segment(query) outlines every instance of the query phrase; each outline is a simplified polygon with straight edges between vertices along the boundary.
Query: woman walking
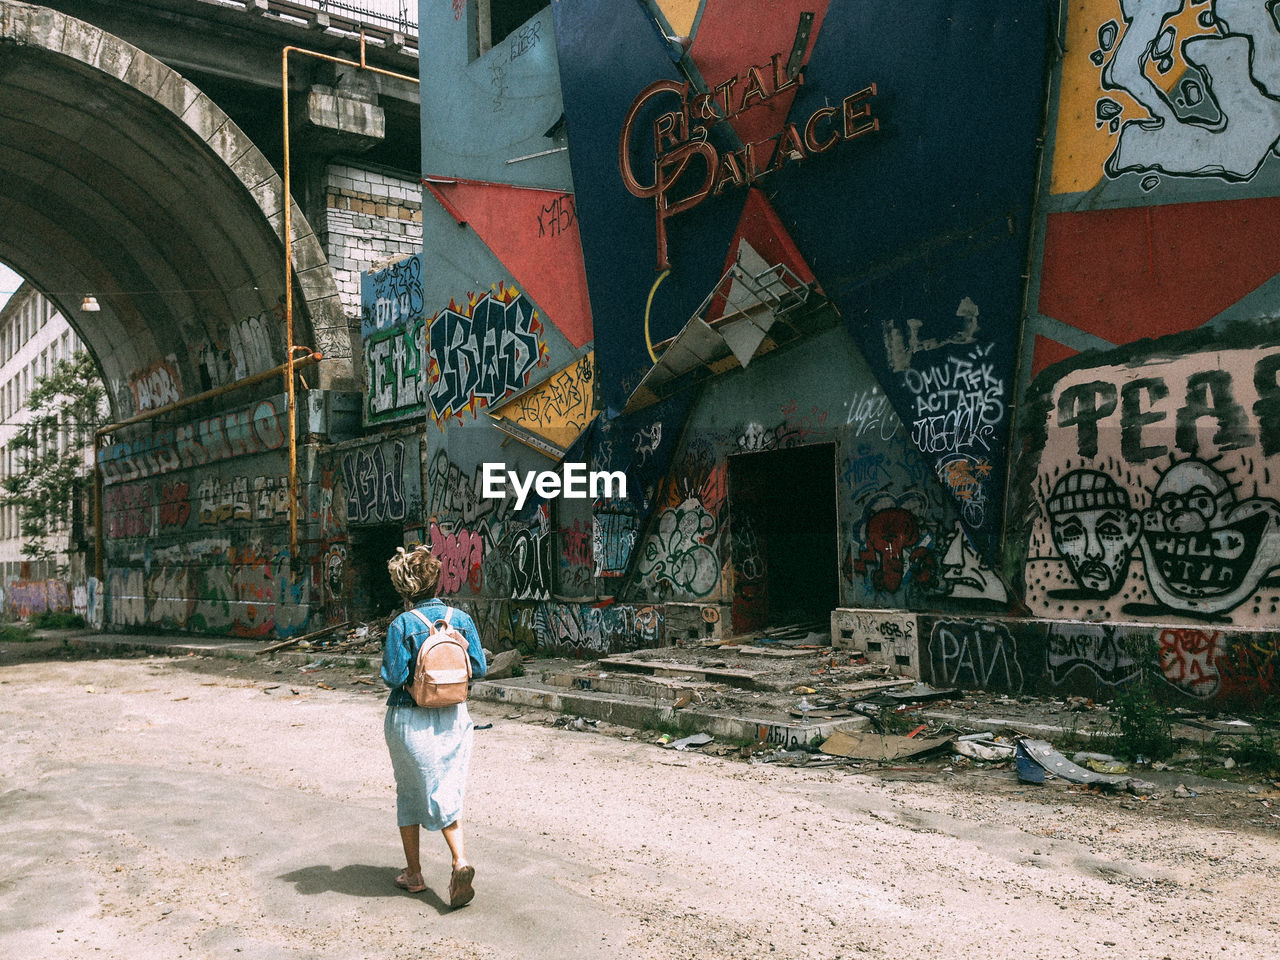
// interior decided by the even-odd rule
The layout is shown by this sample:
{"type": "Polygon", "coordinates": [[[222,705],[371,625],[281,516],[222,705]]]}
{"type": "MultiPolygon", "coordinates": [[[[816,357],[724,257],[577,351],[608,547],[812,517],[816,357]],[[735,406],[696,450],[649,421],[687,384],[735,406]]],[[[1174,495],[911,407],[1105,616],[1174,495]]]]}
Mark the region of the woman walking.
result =
{"type": "Polygon", "coordinates": [[[418,651],[436,621],[445,620],[467,640],[473,680],[484,676],[488,667],[472,617],[451,607],[435,596],[442,564],[425,545],[408,552],[402,546],[388,563],[391,581],[407,607],[392,623],[387,632],[381,676],[391,689],[383,728],[392,761],[397,791],[397,818],[407,866],[395,879],[396,885],[413,893],[425,890],[419,854],[420,826],[442,833],[453,859],[448,901],[452,907],[461,907],[472,900],[474,870],[466,858],[461,815],[474,733],[466,703],[443,707],[418,707],[404,687],[409,683],[418,651]]]}

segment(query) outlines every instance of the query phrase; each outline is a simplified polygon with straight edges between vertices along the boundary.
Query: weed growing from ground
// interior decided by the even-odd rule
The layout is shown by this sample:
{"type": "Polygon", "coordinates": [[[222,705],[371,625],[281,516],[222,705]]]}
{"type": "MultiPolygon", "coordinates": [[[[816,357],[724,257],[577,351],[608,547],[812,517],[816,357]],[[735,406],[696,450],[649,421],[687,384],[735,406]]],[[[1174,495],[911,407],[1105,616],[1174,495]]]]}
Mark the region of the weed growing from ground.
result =
{"type": "Polygon", "coordinates": [[[29,623],[36,629],[77,629],[86,627],[85,618],[81,615],[68,612],[43,611],[30,618],[29,623]]]}
{"type": "Polygon", "coordinates": [[[1130,652],[1138,668],[1137,677],[1118,691],[1110,706],[1112,733],[1115,739],[1113,752],[1130,759],[1166,760],[1174,754],[1171,714],[1167,706],[1159,700],[1156,691],[1164,676],[1160,668],[1160,652],[1154,637],[1147,635],[1133,644],[1130,652]]]}
{"type": "Polygon", "coordinates": [[[1167,707],[1157,699],[1151,685],[1145,677],[1127,686],[1118,693],[1111,705],[1111,720],[1116,739],[1116,752],[1131,759],[1141,756],[1151,760],[1164,760],[1172,756],[1174,749],[1171,718],[1167,707]]]}
{"type": "Polygon", "coordinates": [[[9,625],[4,625],[0,627],[0,643],[20,643],[33,641],[39,639],[28,628],[9,625]]]}

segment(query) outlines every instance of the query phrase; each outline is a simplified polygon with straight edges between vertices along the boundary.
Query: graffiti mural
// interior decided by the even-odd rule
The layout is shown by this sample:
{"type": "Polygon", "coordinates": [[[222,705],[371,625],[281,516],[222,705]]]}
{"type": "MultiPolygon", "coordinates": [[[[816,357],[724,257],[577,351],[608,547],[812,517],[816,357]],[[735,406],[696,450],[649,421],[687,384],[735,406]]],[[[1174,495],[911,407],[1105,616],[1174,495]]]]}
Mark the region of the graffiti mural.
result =
{"type": "Polygon", "coordinates": [[[594,508],[592,520],[592,552],[594,576],[610,578],[621,577],[626,571],[639,531],[640,519],[632,505],[625,500],[597,501],[594,508]]]}
{"type": "Polygon", "coordinates": [[[467,589],[478,592],[481,582],[481,572],[485,554],[485,537],[481,532],[459,525],[432,521],[430,525],[430,542],[433,553],[441,560],[440,589],[443,594],[451,594],[467,589]]]}
{"type": "Polygon", "coordinates": [[[1044,450],[1034,481],[1026,575],[1028,602],[1034,612],[1099,619],[1148,619],[1171,615],[1248,624],[1280,599],[1269,580],[1280,567],[1280,479],[1265,462],[1276,451],[1275,428],[1280,422],[1280,351],[1272,348],[1156,353],[1153,347],[1122,362],[1089,367],[1079,362],[1036,400],[1045,417],[1044,450]]]}
{"type": "Polygon", "coordinates": [[[561,593],[570,593],[578,595],[588,595],[593,575],[593,539],[592,526],[578,518],[574,518],[570,526],[560,526],[556,532],[560,548],[558,554],[558,588],[561,593]]]}
{"type": "Polygon", "coordinates": [[[284,307],[280,304],[270,310],[242,319],[229,327],[225,341],[202,344],[199,353],[199,371],[204,389],[228,384],[270,368],[281,353],[275,346],[278,331],[283,329],[284,307]]]}
{"type": "Polygon", "coordinates": [[[928,643],[928,656],[934,684],[1021,693],[1023,682],[1022,669],[1018,661],[1016,642],[1005,625],[998,621],[940,619],[933,624],[928,643]]]}
{"type": "Polygon", "coordinates": [[[434,457],[429,475],[430,513],[434,516],[456,518],[469,525],[484,516],[493,515],[501,516],[508,509],[511,502],[510,498],[483,498],[480,494],[482,480],[480,466],[476,465],[469,475],[464,473],[459,466],[451,462],[446,451],[440,450],[434,457]]]}
{"type": "Polygon", "coordinates": [[[4,596],[5,607],[10,616],[25,619],[43,612],[64,612],[72,610],[72,598],[70,588],[66,581],[55,579],[23,581],[17,580],[10,582],[4,596]]]}
{"type": "Polygon", "coordinates": [[[364,344],[364,368],[367,387],[364,415],[368,424],[405,418],[419,413],[425,408],[425,400],[422,358],[425,351],[425,321],[420,318],[403,326],[370,334],[364,344]]]}
{"type": "Polygon", "coordinates": [[[997,441],[997,433],[1005,413],[1005,382],[989,359],[992,345],[978,345],[965,357],[950,356],[944,364],[929,365],[918,370],[910,368],[903,373],[903,382],[915,400],[911,433],[914,443],[925,453],[967,453],[990,454],[997,441]]]}
{"type": "Polygon", "coordinates": [[[1104,164],[1107,177],[1128,173],[1212,177],[1227,181],[1249,180],[1258,172],[1280,138],[1280,35],[1267,5],[1228,0],[1191,4],[1180,0],[1125,0],[1118,4],[1120,16],[1100,24],[1091,61],[1100,68],[1103,95],[1097,100],[1096,121],[1116,136],[1115,148],[1104,164]]]}
{"type": "Polygon", "coordinates": [[[428,395],[431,418],[441,427],[452,418],[461,424],[465,414],[474,415],[480,408],[491,406],[511,392],[526,388],[535,369],[547,363],[547,347],[542,337],[543,329],[536,309],[513,287],[499,284],[481,296],[469,295],[464,308],[451,301],[448,308],[437,313],[428,323],[428,340],[431,352],[428,373],[428,395]]]}
{"type": "Polygon", "coordinates": [[[151,487],[145,483],[117,485],[106,489],[103,494],[103,508],[107,534],[112,539],[147,536],[152,533],[154,520],[153,516],[151,487]]]}
{"type": "Polygon", "coordinates": [[[949,543],[943,548],[939,576],[941,587],[951,599],[971,601],[989,601],[1000,605],[1008,600],[1008,591],[996,573],[987,566],[973,548],[968,535],[958,521],[954,525],[949,543]]]}
{"type": "Polygon", "coordinates": [[[541,383],[490,409],[491,416],[517,429],[516,436],[522,438],[520,431],[527,431],[547,441],[551,446],[550,452],[559,457],[577,439],[594,415],[594,354],[589,352],[541,383]]]}
{"type": "Polygon", "coordinates": [[[1225,644],[1220,631],[1191,628],[1167,628],[1160,631],[1158,638],[1160,665],[1166,680],[1187,694],[1198,699],[1210,699],[1217,694],[1220,684],[1218,661],[1225,653],[1225,644]]]}
{"type": "Polygon", "coordinates": [[[529,654],[542,650],[572,653],[579,655],[623,652],[646,647],[660,646],[663,642],[665,618],[661,606],[643,604],[603,603],[573,603],[542,601],[518,601],[510,599],[477,599],[462,601],[461,606],[473,615],[485,647],[494,651],[513,649],[529,654]]]}
{"type": "Polygon", "coordinates": [[[1048,678],[1053,685],[1067,685],[1073,671],[1083,671],[1106,687],[1120,687],[1139,678],[1143,664],[1131,653],[1122,631],[1109,624],[1056,623],[1049,626],[1047,645],[1047,662],[1048,678]]]}
{"type": "Polygon", "coordinates": [[[113,444],[98,451],[105,484],[131,481],[246,455],[279,449],[285,445],[288,426],[285,410],[285,398],[281,395],[246,407],[171,428],[161,428],[150,436],[113,444]]]}
{"type": "Polygon", "coordinates": [[[898,499],[884,493],[873,499],[864,512],[859,539],[863,546],[852,564],[852,571],[867,580],[876,592],[891,592],[899,590],[909,580],[923,585],[932,583],[936,574],[932,535],[922,524],[919,518],[924,509],[924,502],[919,496],[910,494],[898,499]]]}
{"type": "Polygon", "coordinates": [[[271,633],[283,637],[304,633],[311,614],[310,574],[294,572],[287,550],[264,554],[253,548],[234,548],[224,541],[210,540],[188,546],[185,556],[182,548],[158,550],[150,567],[114,566],[108,574],[108,623],[117,628],[151,627],[245,637],[262,637],[271,633]]]}
{"type": "Polygon", "coordinates": [[[158,408],[182,399],[181,379],[176,355],[170,354],[163,361],[131,374],[128,379],[130,390],[134,398],[136,412],[141,412],[158,408]]]}
{"type": "Polygon", "coordinates": [[[720,563],[717,555],[718,527],[716,519],[696,499],[689,499],[675,508],[666,510],[659,516],[655,532],[648,537],[642,546],[638,569],[641,582],[654,598],[699,598],[708,596],[717,587],[720,577],[720,563]]]}
{"type": "Polygon", "coordinates": [[[173,480],[160,483],[159,520],[162,529],[185,527],[191,515],[192,510],[190,500],[190,484],[186,481],[173,480]]]}
{"type": "Polygon", "coordinates": [[[360,524],[402,521],[406,518],[406,475],[417,474],[416,470],[406,470],[406,445],[404,440],[397,439],[359,448],[342,455],[342,472],[347,493],[347,522],[360,524]]]}

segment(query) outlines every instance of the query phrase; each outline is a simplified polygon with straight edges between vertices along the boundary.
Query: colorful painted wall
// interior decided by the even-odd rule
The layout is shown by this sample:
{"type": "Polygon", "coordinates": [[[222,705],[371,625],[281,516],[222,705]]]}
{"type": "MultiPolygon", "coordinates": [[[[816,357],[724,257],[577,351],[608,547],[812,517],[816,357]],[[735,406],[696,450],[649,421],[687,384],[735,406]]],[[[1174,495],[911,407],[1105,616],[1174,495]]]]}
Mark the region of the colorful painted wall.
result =
{"type": "Polygon", "coordinates": [[[929,610],[1004,609],[1010,597],[996,566],[1018,319],[1031,234],[1037,135],[1041,132],[1048,22],[1044,6],[926,4],[886,19],[875,5],[735,4],[713,1],[610,5],[560,0],[478,56],[470,4],[421,4],[421,30],[436,40],[421,79],[440,94],[423,102],[424,254],[364,277],[365,428],[421,425],[426,535],[445,565],[442,589],[473,608],[494,642],[584,650],[623,649],[661,642],[664,603],[705,604],[708,622],[739,629],[779,622],[786,571],[779,550],[806,551],[815,521],[791,530],[769,472],[780,465],[818,478],[828,509],[821,519],[830,603],[929,610]],[[516,472],[554,470],[567,461],[627,477],[626,492],[573,500],[483,496],[485,462],[516,472]],[[654,394],[649,373],[702,323],[717,330],[719,356],[654,394]],[[774,301],[757,335],[732,322],[746,291],[774,301]]]}
{"type": "MultiPolygon", "coordinates": [[[[286,456],[288,422],[284,395],[229,406],[225,412],[178,422],[104,447],[98,456],[103,478],[103,522],[106,541],[106,626],[124,630],[170,630],[247,637],[294,636],[343,619],[341,577],[336,577],[331,547],[346,542],[347,509],[388,510],[393,499],[406,503],[399,461],[389,471],[376,440],[371,458],[353,453],[322,461],[318,443],[300,445],[299,557],[294,561],[289,550],[289,494],[286,456]]],[[[299,411],[305,434],[350,431],[356,410],[354,395],[316,393],[299,411]]]]}
{"type": "Polygon", "coordinates": [[[424,255],[365,279],[366,429],[420,429],[425,534],[445,564],[445,589],[474,611],[493,644],[584,653],[654,645],[699,607],[716,630],[754,630],[827,606],[920,614],[915,653],[924,672],[942,682],[1027,690],[1106,689],[1127,682],[1144,655],[1193,700],[1266,693],[1272,657],[1256,645],[1280,605],[1280,491],[1271,459],[1280,453],[1280,339],[1272,331],[1279,271],[1276,217],[1280,29],[1240,2],[852,4],[656,0],[615,5],[559,0],[478,56],[470,4],[422,4],[423,33],[438,39],[422,78],[442,93],[423,105],[424,255]],[[483,463],[522,473],[578,462],[627,477],[627,493],[576,500],[484,496],[483,463]],[[792,566],[825,583],[806,609],[788,610],[792,566]]]}
{"type": "Polygon", "coordinates": [[[1280,135],[1280,32],[1263,5],[1215,2],[1086,2],[1064,10],[1064,46],[1052,119],[1052,161],[1045,177],[1039,244],[1023,350],[1022,455],[1008,495],[1014,523],[1007,541],[1029,611],[1040,617],[1273,628],[1280,605],[1280,491],[1277,380],[1280,345],[1275,319],[1280,270],[1276,143],[1280,135]]]}

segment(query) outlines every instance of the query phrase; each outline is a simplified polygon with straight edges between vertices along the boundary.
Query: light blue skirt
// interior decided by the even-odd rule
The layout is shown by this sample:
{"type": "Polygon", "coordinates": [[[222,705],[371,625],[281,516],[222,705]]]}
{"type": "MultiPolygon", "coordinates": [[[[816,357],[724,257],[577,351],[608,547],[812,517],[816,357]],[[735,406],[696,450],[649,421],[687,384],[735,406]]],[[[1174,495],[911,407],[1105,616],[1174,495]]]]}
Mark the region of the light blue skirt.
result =
{"type": "Polygon", "coordinates": [[[397,789],[397,820],[399,827],[420,824],[430,830],[440,830],[461,818],[473,739],[473,726],[465,704],[439,708],[426,708],[409,705],[388,707],[384,722],[384,733],[391,757],[397,789]]]}

